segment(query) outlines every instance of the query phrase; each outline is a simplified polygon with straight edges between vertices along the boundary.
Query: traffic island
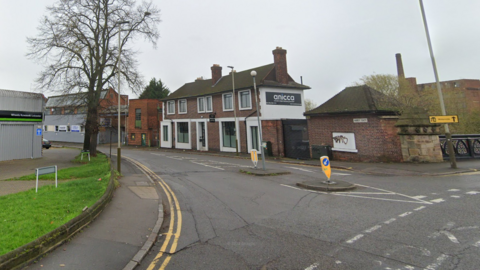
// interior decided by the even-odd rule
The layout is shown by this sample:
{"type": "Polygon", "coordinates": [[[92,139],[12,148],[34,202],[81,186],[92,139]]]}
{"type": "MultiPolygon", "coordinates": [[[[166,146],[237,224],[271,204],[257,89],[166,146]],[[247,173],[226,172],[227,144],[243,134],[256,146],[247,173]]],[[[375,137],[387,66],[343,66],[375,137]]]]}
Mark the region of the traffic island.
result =
{"type": "Polygon", "coordinates": [[[312,180],[310,181],[306,181],[298,183],[296,185],[303,188],[311,190],[330,192],[338,192],[352,190],[356,188],[356,186],[355,185],[344,181],[332,180],[330,182],[317,180],[316,181],[312,180]]]}
{"type": "Polygon", "coordinates": [[[265,169],[267,170],[252,168],[242,168],[244,169],[240,169],[240,173],[257,176],[273,176],[282,175],[291,174],[291,172],[272,169],[265,169]]]}

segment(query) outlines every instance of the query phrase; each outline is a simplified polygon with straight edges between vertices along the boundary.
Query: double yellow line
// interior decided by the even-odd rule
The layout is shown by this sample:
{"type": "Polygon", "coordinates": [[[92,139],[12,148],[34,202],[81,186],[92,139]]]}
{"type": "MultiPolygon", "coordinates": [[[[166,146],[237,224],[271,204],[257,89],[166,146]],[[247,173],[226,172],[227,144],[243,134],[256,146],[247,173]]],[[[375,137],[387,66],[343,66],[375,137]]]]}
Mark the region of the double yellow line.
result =
{"type": "Polygon", "coordinates": [[[158,182],[162,188],[166,195],[170,206],[170,222],[168,231],[165,235],[166,237],[161,247],[159,253],[155,257],[151,264],[148,266],[147,270],[156,269],[159,264],[161,263],[159,270],[163,270],[167,266],[171,259],[172,254],[174,254],[176,250],[181,232],[182,222],[182,215],[178,200],[175,194],[171,189],[165,182],[164,180],[146,166],[131,158],[123,156],[127,160],[137,167],[153,180],[158,182]],[[176,233],[173,232],[176,226],[176,233]],[[166,252],[169,245],[170,249],[166,252]],[[166,256],[162,256],[166,253],[166,256]]]}

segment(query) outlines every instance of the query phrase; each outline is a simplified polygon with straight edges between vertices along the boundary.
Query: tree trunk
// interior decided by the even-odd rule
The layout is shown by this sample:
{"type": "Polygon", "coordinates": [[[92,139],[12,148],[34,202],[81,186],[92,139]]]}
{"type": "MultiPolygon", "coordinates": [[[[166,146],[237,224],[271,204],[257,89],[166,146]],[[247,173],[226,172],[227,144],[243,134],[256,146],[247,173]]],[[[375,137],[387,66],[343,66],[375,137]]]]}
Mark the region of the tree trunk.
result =
{"type": "MultiPolygon", "coordinates": [[[[97,145],[98,131],[99,127],[98,120],[98,108],[95,106],[91,107],[93,108],[88,108],[87,120],[88,134],[89,134],[88,149],[90,151],[90,155],[94,157],[98,154],[96,152],[97,145]]],[[[88,140],[86,136],[85,141],[88,140]]],[[[86,128],[86,132],[87,134],[87,130],[86,128]]]]}

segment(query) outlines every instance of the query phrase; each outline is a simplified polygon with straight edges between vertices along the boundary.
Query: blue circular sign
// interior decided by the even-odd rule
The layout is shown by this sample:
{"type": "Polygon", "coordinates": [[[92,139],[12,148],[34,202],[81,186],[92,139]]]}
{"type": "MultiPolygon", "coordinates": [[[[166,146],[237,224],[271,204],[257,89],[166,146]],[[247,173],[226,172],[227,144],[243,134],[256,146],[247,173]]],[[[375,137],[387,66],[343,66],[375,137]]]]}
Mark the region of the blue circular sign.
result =
{"type": "Polygon", "coordinates": [[[323,158],[323,162],[322,160],[324,166],[329,166],[329,161],[326,157],[324,160],[323,158]]]}

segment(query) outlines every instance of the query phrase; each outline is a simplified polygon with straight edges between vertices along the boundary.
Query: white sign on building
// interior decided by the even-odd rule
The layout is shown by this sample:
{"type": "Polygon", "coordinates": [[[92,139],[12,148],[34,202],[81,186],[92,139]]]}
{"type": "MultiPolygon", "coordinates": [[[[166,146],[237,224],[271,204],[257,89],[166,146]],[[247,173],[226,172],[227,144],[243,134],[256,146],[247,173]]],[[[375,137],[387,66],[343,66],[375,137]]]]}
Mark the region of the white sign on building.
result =
{"type": "Polygon", "coordinates": [[[355,140],[355,136],[354,133],[334,132],[333,133],[333,146],[332,150],[335,151],[352,152],[357,153],[358,151],[356,148],[355,140]]]}
{"type": "Polygon", "coordinates": [[[71,128],[71,132],[80,132],[80,125],[72,125],[71,128]]]}

